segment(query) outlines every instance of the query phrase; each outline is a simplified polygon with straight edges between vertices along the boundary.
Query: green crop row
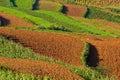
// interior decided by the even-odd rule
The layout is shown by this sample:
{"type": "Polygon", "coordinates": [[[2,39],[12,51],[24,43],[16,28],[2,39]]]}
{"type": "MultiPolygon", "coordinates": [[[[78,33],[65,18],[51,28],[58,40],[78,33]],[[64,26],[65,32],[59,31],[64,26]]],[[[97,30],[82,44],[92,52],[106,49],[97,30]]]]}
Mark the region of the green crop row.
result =
{"type": "Polygon", "coordinates": [[[21,0],[0,0],[0,5],[2,6],[9,7],[13,8],[12,7],[24,8],[28,9],[32,9],[33,7],[34,2],[35,4],[35,0],[23,0],[25,1],[21,0]]]}
{"type": "Polygon", "coordinates": [[[35,76],[21,73],[16,73],[9,69],[2,66],[0,66],[0,80],[52,80],[47,77],[45,77],[42,79],[41,79],[37,77],[33,77],[35,76]]]}
{"type": "Polygon", "coordinates": [[[41,10],[45,10],[52,11],[61,12],[63,5],[59,3],[55,2],[47,1],[40,1],[39,6],[40,11],[41,10]]]}
{"type": "Polygon", "coordinates": [[[109,10],[118,14],[120,14],[120,8],[111,7],[107,7],[108,10],[109,8],[109,10]]]}
{"type": "Polygon", "coordinates": [[[22,47],[22,45],[14,43],[15,42],[6,39],[5,37],[1,36],[0,37],[0,45],[1,43],[0,48],[0,56],[2,56],[12,58],[20,58],[25,59],[40,60],[45,61],[58,64],[68,69],[82,77],[86,79],[84,80],[113,80],[115,79],[106,77],[101,73],[91,69],[91,68],[86,67],[82,68],[76,67],[72,65],[66,64],[62,62],[54,60],[53,59],[38,55],[39,54],[34,53],[31,49],[22,47]]]}
{"type": "Polygon", "coordinates": [[[94,7],[88,7],[88,10],[85,17],[87,18],[94,19],[102,19],[114,22],[120,23],[120,16],[109,13],[105,12],[100,10],[100,8],[94,7]]]}
{"type": "Polygon", "coordinates": [[[65,15],[61,13],[48,11],[40,10],[39,11],[37,10],[38,11],[25,10],[22,9],[22,11],[34,16],[37,17],[41,18],[49,22],[54,24],[54,26],[59,26],[57,27],[62,26],[64,27],[72,32],[78,33],[82,33],[93,34],[105,36],[114,36],[114,35],[108,32],[96,29],[97,28],[92,28],[86,25],[82,24],[81,23],[76,21],[69,17],[68,17],[65,15]]]}
{"type": "Polygon", "coordinates": [[[83,43],[85,44],[84,47],[85,47],[82,54],[81,59],[84,66],[88,66],[86,60],[87,62],[87,58],[89,54],[89,49],[90,47],[88,43],[87,42],[83,43]]]}
{"type": "Polygon", "coordinates": [[[0,7],[0,11],[2,11],[6,13],[12,14],[19,17],[27,20],[34,24],[38,25],[39,26],[49,27],[56,26],[54,27],[58,26],[57,27],[61,26],[70,31],[70,32],[79,33],[93,34],[97,35],[106,36],[110,36],[114,37],[114,35],[108,32],[101,30],[95,29],[97,28],[92,28],[86,25],[82,24],[81,23],[76,21],[71,18],[68,17],[61,13],[48,11],[41,10],[37,11],[28,10],[24,9],[17,9],[17,11],[15,7],[15,9],[6,8],[4,7],[0,7]]]}
{"type": "MultiPolygon", "coordinates": [[[[58,2],[71,4],[84,5],[88,5],[88,6],[92,5],[93,7],[93,5],[98,6],[119,6],[120,5],[119,0],[55,0],[56,1],[58,2]]],[[[51,0],[53,1],[55,1],[53,0],[51,0]]]]}

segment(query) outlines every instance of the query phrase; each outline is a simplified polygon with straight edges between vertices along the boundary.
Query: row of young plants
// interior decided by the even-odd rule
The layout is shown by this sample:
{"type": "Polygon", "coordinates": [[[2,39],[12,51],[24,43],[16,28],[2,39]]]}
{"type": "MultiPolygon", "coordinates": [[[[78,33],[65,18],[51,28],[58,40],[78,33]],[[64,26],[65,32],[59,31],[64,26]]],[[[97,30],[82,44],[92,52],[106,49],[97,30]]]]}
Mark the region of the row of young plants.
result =
{"type": "Polygon", "coordinates": [[[102,11],[100,8],[91,6],[87,8],[89,9],[88,10],[85,16],[85,18],[96,19],[103,19],[109,21],[115,22],[120,24],[120,16],[118,15],[116,15],[102,11]]]}
{"type": "MultiPolygon", "coordinates": [[[[73,65],[70,65],[70,64],[66,64],[60,61],[56,61],[57,60],[51,59],[52,58],[44,57],[44,56],[42,56],[35,53],[31,49],[28,48],[24,48],[22,45],[14,43],[13,41],[10,40],[8,40],[4,37],[3,36],[0,36],[0,43],[1,45],[0,45],[0,56],[9,57],[9,58],[22,58],[23,59],[41,60],[41,61],[46,61],[47,62],[58,64],[68,69],[80,76],[81,76],[86,79],[85,80],[114,80],[113,78],[110,78],[103,75],[102,73],[91,69],[91,68],[88,67],[84,67],[82,68],[82,67],[77,67],[73,65]]],[[[85,50],[83,51],[84,53],[83,54],[86,55],[86,56],[82,56],[82,57],[85,57],[85,58],[82,58],[83,64],[86,65],[86,63],[85,60],[87,55],[86,54],[87,52],[85,52],[86,49],[88,50],[88,46],[87,46],[87,43],[85,44],[86,46],[85,46],[85,50]]]]}
{"type": "Polygon", "coordinates": [[[16,73],[8,68],[1,66],[0,67],[0,80],[52,80],[50,78],[46,77],[45,77],[42,79],[41,79],[37,77],[35,77],[32,75],[20,73],[16,73]]]}
{"type": "MultiPolygon", "coordinates": [[[[80,5],[84,5],[85,7],[85,5],[90,6],[92,5],[93,7],[93,5],[98,6],[119,6],[119,0],[114,1],[116,0],[55,0],[58,2],[70,4],[80,5]]],[[[50,1],[55,1],[53,0],[52,0],[50,1]]]]}
{"type": "Polygon", "coordinates": [[[113,7],[106,7],[106,9],[107,9],[118,14],[120,14],[120,8],[118,7],[119,8],[113,7]]]}
{"type": "Polygon", "coordinates": [[[1,0],[0,3],[1,6],[9,7],[13,8],[12,7],[24,8],[28,9],[32,9],[34,4],[36,0],[23,0],[25,1],[21,0],[1,0]]]}
{"type": "Polygon", "coordinates": [[[33,11],[27,10],[22,9],[22,11],[27,13],[31,15],[35,15],[33,16],[41,18],[49,22],[54,24],[56,26],[57,24],[58,28],[60,26],[62,26],[69,30],[73,32],[80,33],[94,34],[104,36],[114,36],[114,35],[108,32],[96,29],[97,28],[92,28],[86,25],[82,24],[81,23],[76,21],[69,17],[68,17],[65,15],[61,13],[48,11],[40,10],[33,11]]]}

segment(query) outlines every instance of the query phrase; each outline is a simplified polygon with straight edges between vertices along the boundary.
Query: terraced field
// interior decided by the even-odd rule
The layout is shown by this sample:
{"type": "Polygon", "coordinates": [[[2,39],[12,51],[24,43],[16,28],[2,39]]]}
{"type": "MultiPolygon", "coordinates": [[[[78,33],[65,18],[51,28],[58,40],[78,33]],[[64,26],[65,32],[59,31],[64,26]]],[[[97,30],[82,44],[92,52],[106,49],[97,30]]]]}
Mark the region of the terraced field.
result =
{"type": "Polygon", "coordinates": [[[101,37],[93,36],[84,35],[80,36],[80,37],[90,43],[91,47],[90,49],[90,53],[88,58],[87,61],[89,66],[96,66],[98,65],[103,67],[108,70],[108,72],[113,74],[116,75],[117,75],[117,80],[118,80],[120,79],[120,75],[119,71],[120,72],[119,68],[120,64],[119,59],[120,61],[120,45],[117,44],[120,44],[120,38],[109,38],[101,37]]]}
{"type": "Polygon", "coordinates": [[[84,16],[85,12],[86,14],[87,8],[86,7],[73,5],[68,4],[64,4],[62,11],[63,13],[68,15],[71,16],[77,16],[81,17],[84,16]]]}
{"type": "Polygon", "coordinates": [[[66,35],[59,35],[47,33],[34,32],[30,31],[20,30],[16,30],[4,28],[0,28],[0,35],[2,35],[6,36],[16,42],[22,43],[21,44],[25,47],[29,47],[35,52],[45,56],[53,58],[57,60],[61,60],[63,62],[79,66],[80,65],[82,65],[82,62],[80,60],[80,55],[81,55],[84,48],[84,46],[83,42],[78,39],[76,39],[66,35]]]}
{"type": "Polygon", "coordinates": [[[8,67],[13,70],[17,72],[27,73],[32,74],[35,76],[37,76],[41,78],[42,78],[47,75],[48,76],[53,79],[58,80],[62,79],[67,80],[75,80],[73,79],[81,80],[85,80],[81,78],[75,74],[68,70],[58,65],[50,63],[39,61],[29,60],[17,59],[13,59],[2,57],[0,57],[0,62],[1,60],[0,65],[2,65],[8,67]],[[58,71],[59,69],[59,73],[58,71]]]}
{"type": "Polygon", "coordinates": [[[79,0],[24,0],[26,1],[18,0],[0,0],[0,80],[120,80],[120,68],[119,70],[120,64],[120,26],[120,1],[108,0],[104,1],[98,0],[85,0],[87,1],[79,0]]]}

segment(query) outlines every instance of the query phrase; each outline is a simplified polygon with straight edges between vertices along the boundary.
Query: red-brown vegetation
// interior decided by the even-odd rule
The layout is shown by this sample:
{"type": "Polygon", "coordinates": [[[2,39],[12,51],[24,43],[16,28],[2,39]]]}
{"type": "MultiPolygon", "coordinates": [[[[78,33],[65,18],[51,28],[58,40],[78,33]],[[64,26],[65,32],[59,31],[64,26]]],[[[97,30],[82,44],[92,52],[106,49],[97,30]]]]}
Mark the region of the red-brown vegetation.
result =
{"type": "Polygon", "coordinates": [[[12,39],[17,42],[21,43],[22,45],[26,47],[30,47],[34,51],[42,55],[53,58],[54,59],[59,60],[66,63],[73,64],[73,65],[80,66],[82,63],[80,58],[83,50],[84,49],[84,45],[83,42],[76,38],[72,37],[68,35],[64,35],[51,33],[43,32],[38,32],[22,30],[17,30],[6,28],[0,28],[0,35],[4,35],[12,39]]]}
{"type": "Polygon", "coordinates": [[[82,17],[86,11],[87,10],[86,7],[82,6],[74,5],[68,4],[64,4],[63,11],[62,12],[70,16],[77,16],[82,17]]]}
{"type": "Polygon", "coordinates": [[[110,70],[109,74],[111,72],[112,74],[117,76],[118,77],[117,80],[120,80],[120,44],[119,46],[120,42],[120,38],[108,38],[95,36],[81,35],[80,36],[81,38],[85,40],[92,45],[90,47],[90,54],[87,61],[88,63],[88,65],[93,66],[94,66],[98,65],[110,70]]]}
{"type": "Polygon", "coordinates": [[[2,26],[8,26],[15,27],[13,26],[22,27],[32,27],[36,26],[23,19],[17,17],[13,15],[4,13],[2,12],[0,12],[0,18],[1,16],[0,20],[2,21],[2,26]]]}
{"type": "Polygon", "coordinates": [[[74,73],[73,73],[67,69],[62,67],[62,66],[56,64],[45,62],[32,60],[24,59],[15,59],[3,57],[0,57],[0,65],[4,66],[11,69],[16,72],[23,73],[33,74],[34,75],[38,77],[43,78],[45,76],[47,76],[54,79],[55,80],[62,80],[60,79],[67,80],[84,80],[84,79],[78,76],[74,73]]]}

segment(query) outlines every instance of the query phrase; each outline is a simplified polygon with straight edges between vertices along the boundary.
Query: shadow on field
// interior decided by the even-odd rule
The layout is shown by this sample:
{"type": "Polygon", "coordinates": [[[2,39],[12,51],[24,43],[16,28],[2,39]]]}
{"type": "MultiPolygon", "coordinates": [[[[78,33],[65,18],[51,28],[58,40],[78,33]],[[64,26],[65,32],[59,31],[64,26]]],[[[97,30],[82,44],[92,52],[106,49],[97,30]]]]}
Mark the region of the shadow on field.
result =
{"type": "Polygon", "coordinates": [[[4,18],[0,16],[0,26],[6,26],[10,24],[10,20],[4,18]]]}
{"type": "Polygon", "coordinates": [[[89,54],[87,58],[87,65],[91,67],[95,67],[98,66],[99,59],[99,55],[97,50],[92,44],[88,44],[90,45],[90,49],[89,54]]]}
{"type": "Polygon", "coordinates": [[[32,6],[32,10],[38,10],[39,8],[39,1],[41,0],[35,0],[35,2],[32,6]]]}
{"type": "Polygon", "coordinates": [[[65,5],[64,7],[63,5],[62,10],[61,12],[65,14],[67,14],[68,10],[68,9],[65,5]]]}
{"type": "Polygon", "coordinates": [[[17,7],[15,0],[10,0],[10,3],[12,3],[13,7],[17,7]]]}

